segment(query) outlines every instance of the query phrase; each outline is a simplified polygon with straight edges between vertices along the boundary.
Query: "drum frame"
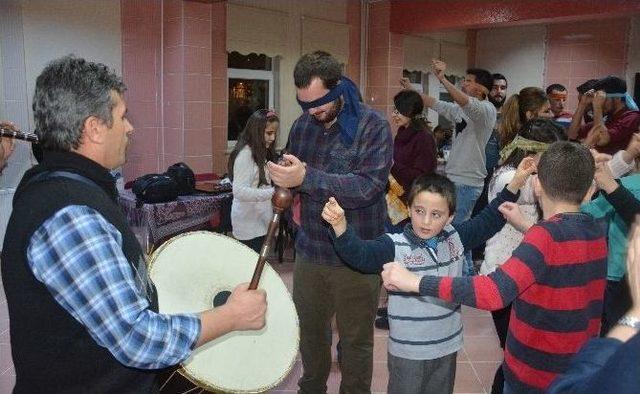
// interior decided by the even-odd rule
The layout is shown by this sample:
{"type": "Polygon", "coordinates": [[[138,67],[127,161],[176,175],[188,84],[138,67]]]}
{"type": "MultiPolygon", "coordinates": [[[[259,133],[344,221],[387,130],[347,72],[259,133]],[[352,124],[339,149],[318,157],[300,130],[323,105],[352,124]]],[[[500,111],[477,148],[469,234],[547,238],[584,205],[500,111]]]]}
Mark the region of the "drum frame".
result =
{"type": "MultiPolygon", "coordinates": [[[[296,357],[294,357],[287,369],[277,381],[271,385],[253,390],[225,391],[226,389],[200,380],[189,373],[182,363],[173,372],[168,380],[162,384],[162,388],[170,381],[177,372],[191,383],[198,388],[217,393],[262,393],[267,392],[282,383],[290,374],[296,362],[296,357]]],[[[208,231],[192,231],[177,235],[167,240],[152,251],[148,258],[147,271],[150,279],[154,264],[160,253],[169,245],[179,239],[194,234],[204,234],[227,238],[243,248],[250,250],[255,253],[252,249],[235,239],[221,234],[208,231]]],[[[299,328],[299,320],[296,311],[296,324],[298,328],[298,334],[296,338],[296,348],[299,352],[300,339],[299,328]]],[[[293,304],[292,296],[287,288],[287,295],[293,304]]],[[[269,262],[267,261],[269,268],[275,271],[269,262]]],[[[251,278],[247,278],[248,282],[251,278]]]]}

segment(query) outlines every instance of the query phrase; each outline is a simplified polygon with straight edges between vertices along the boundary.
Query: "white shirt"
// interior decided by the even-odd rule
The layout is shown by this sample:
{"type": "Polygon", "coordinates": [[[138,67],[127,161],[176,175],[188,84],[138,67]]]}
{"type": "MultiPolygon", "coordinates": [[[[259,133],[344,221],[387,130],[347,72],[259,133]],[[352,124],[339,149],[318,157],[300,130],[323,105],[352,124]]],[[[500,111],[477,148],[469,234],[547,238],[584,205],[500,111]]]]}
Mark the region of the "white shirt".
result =
{"type": "MultiPolygon", "coordinates": [[[[504,227],[496,234],[486,242],[484,261],[481,266],[480,273],[486,275],[494,271],[499,266],[508,260],[514,250],[521,242],[524,237],[523,234],[508,223],[505,223],[504,227]]],[[[539,217],[537,210],[533,189],[532,177],[530,175],[520,192],[520,196],[517,201],[523,216],[527,218],[534,223],[538,221],[539,217]]],[[[488,201],[495,199],[497,195],[513,178],[516,172],[515,168],[508,166],[497,168],[489,185],[488,194],[488,201]]]]}
{"type": "MultiPolygon", "coordinates": [[[[235,238],[241,240],[247,240],[266,235],[269,223],[273,215],[271,200],[274,190],[273,186],[263,185],[258,188],[259,176],[258,166],[254,161],[249,147],[245,146],[238,154],[234,163],[232,189],[233,187],[233,199],[231,211],[232,233],[235,238]]],[[[265,178],[270,182],[269,172],[265,169],[265,178]]]]}

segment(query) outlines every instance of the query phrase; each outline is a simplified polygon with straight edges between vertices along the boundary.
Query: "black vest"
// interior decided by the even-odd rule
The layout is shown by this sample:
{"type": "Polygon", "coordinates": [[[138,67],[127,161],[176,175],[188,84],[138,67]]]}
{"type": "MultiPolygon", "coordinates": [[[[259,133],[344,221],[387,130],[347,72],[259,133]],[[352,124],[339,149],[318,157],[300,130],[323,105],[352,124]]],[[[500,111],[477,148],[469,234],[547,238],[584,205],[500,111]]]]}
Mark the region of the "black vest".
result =
{"type": "MultiPolygon", "coordinates": [[[[37,392],[58,393],[145,393],[157,391],[155,371],[148,371],[127,367],[117,361],[107,349],[99,346],[90,336],[87,330],[58,304],[44,285],[33,276],[26,259],[26,251],[33,233],[49,218],[66,206],[77,205],[92,207],[122,233],[123,251],[132,267],[145,275],[143,253],[135,236],[130,229],[117,203],[117,194],[113,179],[105,168],[82,156],[67,152],[45,152],[43,163],[28,171],[23,178],[14,196],[12,214],[10,218],[2,250],[2,275],[9,311],[12,354],[16,373],[16,385],[13,393],[33,393],[37,392]],[[28,181],[41,173],[61,170],[79,174],[85,178],[85,182],[63,177],[48,177],[32,182],[28,181]]],[[[157,300],[155,290],[150,284],[147,290],[153,310],[157,312],[157,300]]]]}

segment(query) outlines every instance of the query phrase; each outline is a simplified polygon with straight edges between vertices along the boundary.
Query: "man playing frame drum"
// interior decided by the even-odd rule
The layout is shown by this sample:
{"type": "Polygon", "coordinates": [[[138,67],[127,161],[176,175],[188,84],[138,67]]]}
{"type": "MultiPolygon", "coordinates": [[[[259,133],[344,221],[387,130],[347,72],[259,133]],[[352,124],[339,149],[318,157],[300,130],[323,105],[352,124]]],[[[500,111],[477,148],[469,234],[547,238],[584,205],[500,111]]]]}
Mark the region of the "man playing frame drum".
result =
{"type": "Polygon", "coordinates": [[[247,290],[247,284],[236,287],[225,305],[197,314],[159,314],[155,289],[148,277],[142,250],[117,205],[117,191],[108,170],[121,166],[125,161],[125,151],[133,128],[126,116],[125,87],[120,78],[103,65],[68,56],[50,63],[37,79],[33,103],[35,123],[40,143],[45,150],[43,162],[26,173],[17,189],[2,254],[2,275],[9,309],[12,352],[16,374],[15,393],[49,392],[62,393],[145,393],[157,391],[156,370],[175,365],[187,359],[195,348],[232,331],[261,329],[265,325],[266,297],[263,290],[247,290]]]}

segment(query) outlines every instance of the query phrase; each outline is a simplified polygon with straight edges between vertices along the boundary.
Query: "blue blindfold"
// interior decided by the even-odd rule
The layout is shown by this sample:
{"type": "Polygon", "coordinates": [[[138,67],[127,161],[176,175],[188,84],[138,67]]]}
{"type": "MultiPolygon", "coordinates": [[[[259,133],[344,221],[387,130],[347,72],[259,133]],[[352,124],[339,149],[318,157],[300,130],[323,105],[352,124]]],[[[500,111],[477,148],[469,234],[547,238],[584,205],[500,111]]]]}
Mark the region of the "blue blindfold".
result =
{"type": "Polygon", "coordinates": [[[354,82],[345,77],[341,77],[340,83],[339,83],[325,95],[313,101],[309,102],[302,101],[296,98],[303,111],[318,107],[333,102],[342,96],[344,103],[343,107],[338,116],[337,121],[341,129],[340,135],[343,143],[348,147],[352,145],[356,136],[359,122],[361,116],[360,111],[360,102],[358,89],[354,82]]]}
{"type": "Polygon", "coordinates": [[[637,111],[638,107],[633,98],[627,93],[608,93],[607,92],[606,97],[611,98],[624,98],[627,108],[628,108],[633,111],[637,111]]]}

